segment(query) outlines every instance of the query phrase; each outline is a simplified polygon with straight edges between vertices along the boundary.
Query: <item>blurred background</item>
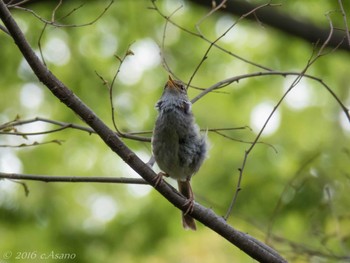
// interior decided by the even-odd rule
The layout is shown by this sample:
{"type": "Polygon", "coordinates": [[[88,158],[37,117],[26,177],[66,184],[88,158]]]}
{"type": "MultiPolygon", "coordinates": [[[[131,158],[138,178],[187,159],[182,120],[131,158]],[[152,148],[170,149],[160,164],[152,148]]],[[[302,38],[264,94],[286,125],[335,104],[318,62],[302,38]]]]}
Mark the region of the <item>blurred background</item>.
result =
{"type": "MultiPolygon", "coordinates": [[[[267,243],[292,262],[350,262],[350,194],[350,127],[350,123],[339,104],[319,81],[304,78],[285,98],[268,123],[259,141],[248,156],[237,201],[228,222],[235,228],[267,243]]],[[[35,12],[36,16],[26,10],[10,9],[35,51],[42,54],[49,69],[112,128],[109,92],[96,72],[111,83],[120,63],[119,59],[130,49],[134,55],[127,56],[116,79],[113,95],[117,126],[124,132],[149,131],[144,135],[150,137],[157,113],[154,106],[161,94],[168,75],[163,62],[163,58],[176,77],[187,83],[211,43],[168,22],[160,14],[171,16],[171,20],[188,31],[198,33],[195,26],[210,10],[212,6],[188,1],[165,0],[156,2],[157,11],[151,1],[116,1],[103,13],[111,1],[65,1],[55,12],[56,23],[70,27],[44,25],[38,17],[50,21],[58,1],[37,1],[27,3],[25,7],[35,12]]],[[[197,232],[182,230],[180,212],[149,186],[87,183],[48,183],[24,181],[30,193],[26,196],[23,185],[3,178],[0,184],[0,262],[27,262],[44,254],[42,262],[57,262],[56,255],[69,254],[63,262],[147,262],[254,262],[250,257],[199,223],[197,232]]],[[[234,195],[245,152],[249,148],[274,108],[297,76],[249,77],[205,96],[192,106],[201,129],[244,128],[217,133],[209,132],[210,156],[191,182],[197,202],[224,216],[234,195]]],[[[192,80],[193,87],[206,88],[227,78],[270,70],[301,73],[314,51],[313,44],[292,34],[268,25],[257,13],[256,18],[239,20],[239,14],[232,14],[227,10],[213,13],[200,24],[201,34],[213,42],[232,25],[238,22],[217,44],[235,56],[214,47],[192,80]]],[[[138,177],[98,136],[74,129],[66,129],[60,132],[26,137],[2,134],[15,131],[7,126],[0,135],[0,172],[44,175],[138,177]]],[[[16,119],[25,120],[40,117],[58,121],[83,125],[82,121],[51,94],[36,78],[9,36],[1,31],[0,125],[16,119]]],[[[344,33],[344,20],[337,1],[303,0],[282,1],[279,6],[267,6],[264,10],[329,31],[328,14],[337,33],[344,33]]],[[[350,108],[349,45],[341,49],[325,48],[325,54],[306,71],[326,83],[346,106],[350,108]]],[[[145,162],[151,157],[150,142],[124,141],[145,162]]],[[[16,131],[25,133],[46,131],[58,127],[44,122],[34,122],[16,127],[16,131]]],[[[188,94],[192,99],[201,91],[191,87],[188,94]]],[[[345,11],[350,9],[349,2],[343,1],[345,11]]],[[[255,6],[266,1],[248,1],[255,6]]]]}

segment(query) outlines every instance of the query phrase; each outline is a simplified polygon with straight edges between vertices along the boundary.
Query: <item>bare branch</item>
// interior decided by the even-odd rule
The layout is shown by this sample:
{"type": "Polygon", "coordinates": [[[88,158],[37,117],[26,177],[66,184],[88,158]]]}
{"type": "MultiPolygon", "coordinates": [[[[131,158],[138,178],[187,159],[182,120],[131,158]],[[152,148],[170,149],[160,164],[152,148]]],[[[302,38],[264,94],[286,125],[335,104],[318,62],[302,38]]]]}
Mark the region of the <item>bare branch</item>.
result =
{"type": "MultiPolygon", "coordinates": [[[[114,0],[111,0],[110,2],[100,14],[93,20],[89,22],[77,25],[73,24],[62,24],[55,22],[57,21],[52,21],[45,19],[32,10],[27,8],[21,7],[16,4],[17,5],[9,5],[9,7],[11,7],[28,12],[32,14],[41,21],[46,24],[51,25],[57,27],[83,27],[91,25],[97,22],[107,11],[111,6],[113,4],[114,0]]],[[[66,17],[73,12],[77,10],[77,7],[76,9],[72,9],[74,10],[68,13],[70,14],[63,16],[66,17]]],[[[55,12],[60,5],[61,4],[58,4],[55,9],[54,12],[55,14],[55,12]]],[[[52,18],[56,17],[54,16],[56,15],[52,14],[52,18]]]]}
{"type": "MultiPolygon", "coordinates": [[[[202,34],[194,32],[183,27],[178,24],[172,20],[159,9],[155,3],[155,1],[152,1],[153,5],[152,9],[154,10],[167,21],[184,32],[185,32],[196,37],[202,39],[210,44],[214,41],[212,41],[204,37],[202,34]]],[[[229,51],[215,43],[214,44],[213,46],[227,54],[249,64],[264,70],[272,70],[267,67],[258,64],[252,61],[250,61],[242,57],[237,55],[230,51],[229,51]]]]}
{"type": "Polygon", "coordinates": [[[112,122],[118,136],[129,139],[140,141],[150,142],[151,139],[146,137],[142,137],[135,134],[141,134],[139,133],[126,133],[120,130],[117,125],[115,115],[115,109],[113,101],[113,87],[114,89],[116,79],[119,73],[123,63],[127,57],[134,54],[130,49],[130,45],[129,45],[126,51],[123,56],[124,57],[120,57],[116,55],[115,56],[120,63],[115,73],[111,82],[111,84],[103,77],[98,73],[95,71],[97,75],[108,89],[109,93],[109,101],[111,109],[112,122]]]}
{"type": "Polygon", "coordinates": [[[115,56],[119,61],[120,62],[118,67],[113,77],[112,81],[110,85],[107,84],[109,91],[109,95],[111,111],[112,120],[114,127],[117,132],[119,136],[125,136],[125,134],[118,129],[115,118],[115,110],[113,102],[113,87],[114,89],[116,79],[124,62],[127,57],[134,54],[130,49],[130,44],[127,48],[127,50],[123,56],[124,57],[120,58],[117,56],[115,56]]]}
{"type": "Polygon", "coordinates": [[[53,8],[51,20],[52,22],[55,21],[55,16],[57,11],[62,4],[62,0],[59,0],[59,1],[54,9],[53,8]]]}
{"type": "Polygon", "coordinates": [[[4,173],[0,172],[0,178],[6,179],[17,180],[21,180],[40,181],[48,183],[53,182],[57,182],[80,183],[104,183],[127,184],[144,184],[149,185],[148,182],[141,178],[135,178],[115,177],[91,176],[87,177],[83,176],[60,176],[38,175],[19,174],[15,173],[4,173]]]}
{"type": "MultiPolygon", "coordinates": [[[[253,13],[260,9],[271,5],[270,3],[259,6],[245,14],[244,14],[228,28],[225,32],[221,34],[218,38],[211,42],[202,59],[197,66],[194,71],[190,78],[188,85],[192,82],[192,80],[198,71],[199,69],[207,58],[213,46],[215,46],[217,42],[221,39],[235,26],[243,19],[253,13]]],[[[210,12],[203,18],[197,23],[196,28],[200,35],[204,38],[206,39],[203,34],[202,34],[199,26],[207,17],[222,7],[222,5],[227,1],[223,1],[218,7],[214,9],[210,12]]]]}
{"type": "Polygon", "coordinates": [[[8,8],[9,8],[17,6],[30,2],[32,0],[23,0],[13,4],[11,3],[15,0],[10,0],[7,4],[8,8]]]}
{"type": "Polygon", "coordinates": [[[16,119],[12,121],[0,125],[0,134],[8,135],[23,136],[30,136],[46,134],[61,131],[70,128],[79,130],[87,132],[90,134],[95,133],[95,131],[89,127],[84,126],[75,124],[57,121],[44,118],[38,117],[32,119],[22,120],[18,117],[16,117],[16,119]],[[46,131],[38,132],[27,133],[17,132],[18,131],[14,127],[19,126],[27,124],[33,123],[36,122],[43,122],[52,124],[62,127],[60,128],[54,129],[46,131]]]}
{"type": "MultiPolygon", "coordinates": [[[[181,5],[171,13],[165,21],[162,38],[161,47],[161,52],[162,64],[165,69],[170,75],[174,76],[178,79],[179,79],[171,69],[167,63],[167,62],[165,58],[165,44],[166,34],[170,18],[179,10],[182,8],[182,5],[181,5]]],[[[158,10],[155,4],[155,2],[153,2],[154,8],[156,10],[158,10]]]]}
{"type": "Polygon", "coordinates": [[[29,190],[29,189],[26,183],[14,180],[11,181],[15,183],[16,183],[22,186],[26,197],[27,196],[28,196],[30,191],[29,190]]]}
{"type": "Polygon", "coordinates": [[[40,56],[42,60],[44,65],[47,66],[43,53],[42,48],[41,41],[43,37],[45,32],[48,25],[49,24],[45,23],[40,33],[38,40],[38,45],[40,56]]]}
{"type": "Polygon", "coordinates": [[[60,145],[65,141],[59,140],[50,140],[52,141],[42,142],[36,142],[36,141],[30,144],[23,143],[19,145],[0,145],[0,148],[15,148],[30,147],[43,145],[48,144],[54,143],[60,145]]]}
{"type": "Polygon", "coordinates": [[[225,8],[225,3],[226,5],[227,0],[222,0],[218,6],[216,3],[216,2],[212,4],[212,9],[203,17],[197,22],[196,27],[198,31],[199,33],[200,31],[198,30],[200,26],[206,19],[217,11],[222,8],[225,8]]]}
{"type": "MultiPolygon", "coordinates": [[[[241,75],[229,78],[221,81],[204,90],[191,100],[192,104],[193,103],[200,99],[205,95],[215,90],[223,88],[235,82],[239,82],[240,80],[249,78],[254,77],[259,77],[275,75],[284,77],[289,76],[298,76],[302,73],[298,72],[294,72],[272,71],[269,71],[265,72],[258,72],[246,74],[241,75]]],[[[311,79],[318,82],[320,84],[326,89],[337,102],[342,109],[344,113],[349,121],[350,123],[350,114],[349,110],[333,90],[321,79],[317,77],[308,74],[304,74],[303,77],[311,79]]]]}
{"type": "Polygon", "coordinates": [[[340,7],[344,22],[346,36],[349,47],[350,47],[350,33],[348,25],[346,13],[343,6],[342,0],[338,0],[339,5],[340,7]]]}
{"type": "MultiPolygon", "coordinates": [[[[0,133],[0,134],[11,135],[26,136],[38,135],[56,132],[71,128],[71,129],[75,129],[87,132],[90,134],[97,134],[94,130],[89,127],[84,126],[71,123],[62,122],[48,119],[39,117],[36,117],[36,118],[25,120],[16,119],[16,120],[0,125],[0,130],[6,130],[1,132],[0,133]],[[12,127],[23,125],[30,123],[36,122],[39,121],[49,123],[60,126],[61,128],[54,129],[46,131],[39,132],[33,133],[25,133],[15,132],[11,131],[12,127]]],[[[132,132],[130,133],[125,133],[123,134],[123,138],[130,139],[147,142],[150,142],[151,138],[136,136],[134,135],[148,133],[146,132],[132,132]]]]}
{"type": "Polygon", "coordinates": [[[6,26],[5,28],[4,26],[0,24],[0,30],[4,32],[9,35],[9,33],[7,29],[6,30],[6,26]]]}
{"type": "MultiPolygon", "coordinates": [[[[222,136],[223,137],[228,139],[234,141],[247,144],[252,144],[255,142],[250,141],[246,141],[241,139],[237,139],[227,135],[217,130],[212,131],[217,134],[222,136]]],[[[275,152],[276,153],[278,152],[276,148],[272,145],[268,143],[262,142],[258,142],[255,144],[261,144],[266,145],[272,148],[275,152]]]]}

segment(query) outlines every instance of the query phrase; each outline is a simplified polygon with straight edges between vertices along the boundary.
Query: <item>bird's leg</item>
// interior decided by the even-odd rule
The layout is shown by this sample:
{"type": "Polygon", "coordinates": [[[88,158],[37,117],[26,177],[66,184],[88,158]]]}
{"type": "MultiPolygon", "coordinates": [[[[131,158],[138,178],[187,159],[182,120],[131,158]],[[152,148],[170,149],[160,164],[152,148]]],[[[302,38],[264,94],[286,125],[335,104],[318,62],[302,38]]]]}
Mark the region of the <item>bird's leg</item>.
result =
{"type": "Polygon", "coordinates": [[[152,168],[155,162],[155,159],[153,154],[150,158],[150,159],[146,164],[152,168]]]}
{"type": "Polygon", "coordinates": [[[159,172],[153,179],[154,182],[155,180],[155,185],[153,186],[157,187],[162,181],[164,176],[165,177],[169,177],[169,175],[163,172],[159,172]]]}

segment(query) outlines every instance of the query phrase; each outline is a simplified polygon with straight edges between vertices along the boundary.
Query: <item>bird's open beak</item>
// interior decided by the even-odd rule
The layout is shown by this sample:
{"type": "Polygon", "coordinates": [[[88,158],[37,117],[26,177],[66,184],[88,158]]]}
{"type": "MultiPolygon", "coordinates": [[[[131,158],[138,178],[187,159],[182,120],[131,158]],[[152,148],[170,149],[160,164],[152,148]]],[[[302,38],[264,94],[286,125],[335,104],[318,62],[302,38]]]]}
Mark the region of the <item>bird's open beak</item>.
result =
{"type": "Polygon", "coordinates": [[[176,85],[170,75],[169,74],[169,78],[167,82],[167,86],[171,88],[176,88],[176,85]]]}

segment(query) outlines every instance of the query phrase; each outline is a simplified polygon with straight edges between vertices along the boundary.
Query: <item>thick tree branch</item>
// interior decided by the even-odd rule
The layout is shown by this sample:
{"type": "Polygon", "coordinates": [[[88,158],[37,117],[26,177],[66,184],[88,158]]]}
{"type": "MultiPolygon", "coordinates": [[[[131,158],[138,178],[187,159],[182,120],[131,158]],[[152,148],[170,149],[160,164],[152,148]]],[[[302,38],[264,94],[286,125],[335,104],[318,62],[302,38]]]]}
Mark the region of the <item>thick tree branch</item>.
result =
{"type": "MultiPolygon", "coordinates": [[[[258,19],[262,23],[275,28],[283,32],[300,38],[313,44],[320,42],[323,43],[327,38],[329,34],[329,28],[324,28],[314,25],[311,21],[301,20],[280,12],[275,8],[264,8],[256,11],[254,15],[247,16],[247,19],[255,20],[258,19]]],[[[239,16],[245,14],[258,7],[258,6],[247,1],[237,0],[227,0],[225,8],[221,9],[222,11],[239,16]]],[[[350,47],[346,40],[344,41],[347,35],[345,31],[335,31],[328,43],[328,47],[342,49],[350,52],[350,47]]],[[[212,8],[212,0],[188,0],[190,1],[209,8],[212,8]]]]}
{"type": "MultiPolygon", "coordinates": [[[[155,174],[150,167],[137,157],[135,153],[128,148],[115,133],[114,131],[104,124],[100,118],[89,108],[69,89],[46,68],[36,55],[26,40],[23,34],[17,25],[3,1],[0,1],[0,17],[20,50],[34,72],[41,82],[45,84],[49,89],[57,98],[78,115],[92,128],[93,128],[110,149],[116,153],[133,169],[151,185],[155,185],[155,174]]],[[[287,262],[280,255],[271,248],[250,236],[235,229],[229,225],[223,218],[216,215],[213,211],[195,203],[193,211],[190,216],[192,216],[242,250],[253,258],[261,262],[287,262]]],[[[187,200],[168,184],[164,182],[156,186],[157,191],[178,208],[185,211],[186,209],[185,205],[187,200]]]]}

